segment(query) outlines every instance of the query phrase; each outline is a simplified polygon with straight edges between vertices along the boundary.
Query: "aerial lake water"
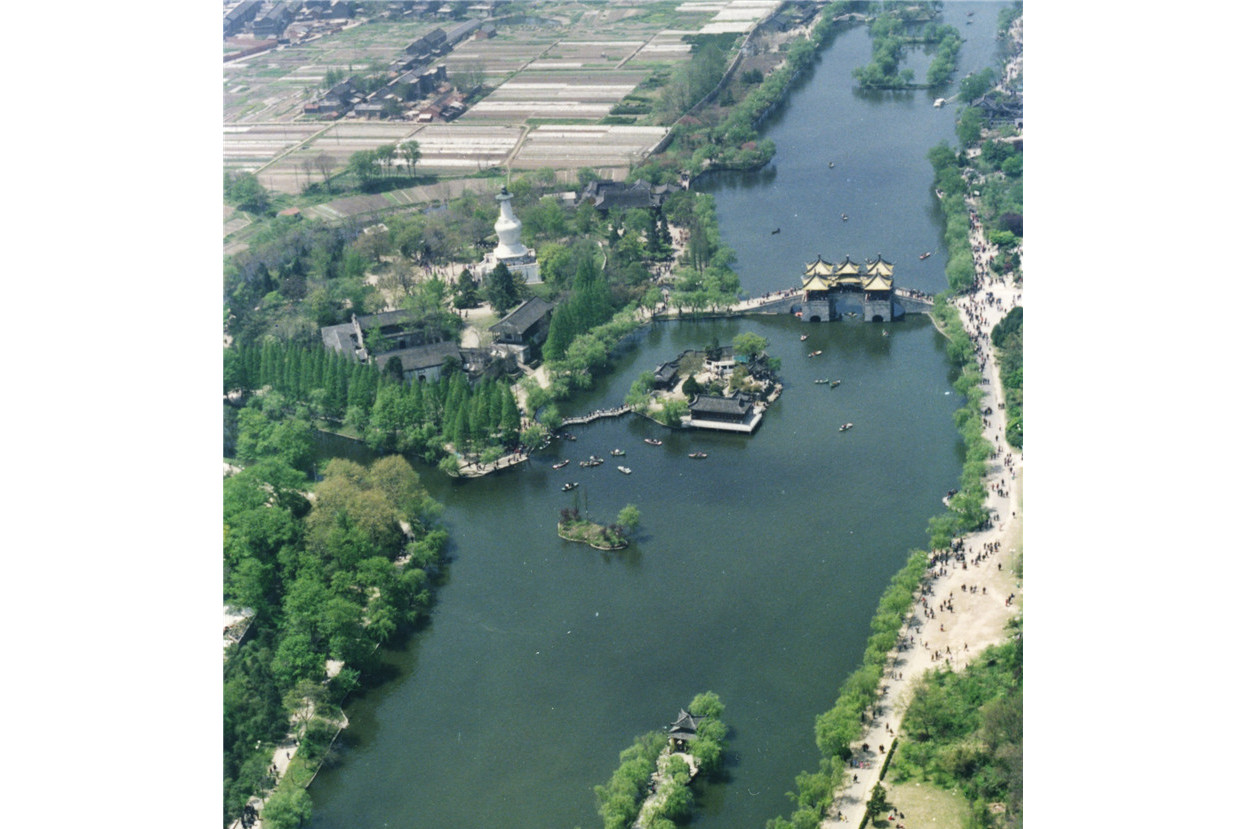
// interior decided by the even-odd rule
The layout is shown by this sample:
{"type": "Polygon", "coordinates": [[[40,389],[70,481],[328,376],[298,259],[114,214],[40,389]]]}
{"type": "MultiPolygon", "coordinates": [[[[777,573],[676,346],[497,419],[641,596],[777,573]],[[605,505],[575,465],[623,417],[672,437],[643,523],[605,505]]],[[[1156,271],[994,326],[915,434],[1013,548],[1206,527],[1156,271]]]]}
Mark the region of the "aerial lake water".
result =
{"type": "MultiPolygon", "coordinates": [[[[783,394],[753,436],[700,432],[674,433],[635,415],[573,428],[577,441],[558,441],[524,467],[482,479],[456,482],[422,466],[421,477],[440,502],[452,537],[451,559],[428,626],[391,654],[392,676],[350,699],[339,763],[321,771],[312,787],[315,827],[586,827],[598,825],[592,787],[607,780],[636,734],[664,726],[701,690],[718,692],[731,730],[726,780],[698,787],[697,827],[762,826],[767,818],[790,812],[795,775],[817,766],[813,719],[832,705],[839,684],[861,661],[871,616],[884,587],[912,550],[925,545],[925,524],[957,481],[962,457],[952,415],[960,402],[941,337],[924,315],[884,325],[855,322],[804,325],[789,315],[655,324],[637,333],[620,349],[613,374],[559,409],[566,415],[618,405],[635,377],[683,351],[752,330],[770,340],[769,353],[782,359],[783,394]],[[630,502],[642,512],[638,538],[624,553],[604,553],[560,540],[554,532],[559,510],[577,498],[589,515],[606,522],[630,502]],[[613,463],[583,470],[575,462],[618,447],[634,474],[621,475],[613,463]],[[840,379],[838,388],[813,383],[818,378],[840,379]],[[574,462],[561,471],[549,468],[564,457],[574,462]]],[[[723,239],[739,253],[736,269],[750,295],[793,286],[814,256],[860,261],[880,254],[895,264],[896,284],[933,293],[945,287],[941,224],[925,153],[940,140],[954,141],[954,107],[932,108],[933,92],[863,94],[854,90],[849,72],[869,59],[869,33],[859,25],[837,35],[765,129],[779,150],[766,170],[698,181],[717,198],[723,239]]],[[[947,21],[960,24],[972,8],[978,24],[966,27],[958,77],[996,63],[995,18],[1002,4],[948,4],[947,21]]],[[[366,449],[326,436],[321,452],[367,459],[366,449]]],[[[911,49],[907,64],[922,78],[929,56],[911,49]]]]}

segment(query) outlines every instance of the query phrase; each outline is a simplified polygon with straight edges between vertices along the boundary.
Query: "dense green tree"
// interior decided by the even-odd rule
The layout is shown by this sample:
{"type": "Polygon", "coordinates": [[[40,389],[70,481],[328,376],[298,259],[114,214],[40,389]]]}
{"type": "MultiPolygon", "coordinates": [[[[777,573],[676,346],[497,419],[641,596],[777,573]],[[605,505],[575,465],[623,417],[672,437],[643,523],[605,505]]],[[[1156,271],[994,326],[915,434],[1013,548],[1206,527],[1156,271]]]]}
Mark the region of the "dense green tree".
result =
{"type": "Polygon", "coordinates": [[[377,178],[377,156],[375,150],[361,150],[352,154],[348,159],[347,168],[357,179],[361,187],[365,189],[377,178]]]}
{"type": "Polygon", "coordinates": [[[241,209],[255,213],[262,213],[268,209],[270,201],[268,192],[260,183],[255,175],[249,172],[231,173],[227,171],[225,175],[225,199],[235,204],[241,209]]]}
{"type": "Polygon", "coordinates": [[[519,293],[512,273],[504,263],[499,262],[486,278],[485,289],[486,299],[497,314],[504,314],[517,304],[519,299],[519,293]]]}
{"type": "Polygon", "coordinates": [[[969,105],[989,90],[994,82],[995,76],[994,70],[989,67],[967,76],[961,80],[959,87],[960,100],[969,105]]]}
{"type": "Polygon", "coordinates": [[[455,292],[453,303],[456,308],[475,308],[480,304],[478,294],[477,283],[469,270],[465,267],[460,273],[456,283],[455,292]]]}
{"type": "Polygon", "coordinates": [[[305,789],[296,785],[280,786],[265,804],[262,813],[263,824],[268,829],[296,829],[311,819],[312,807],[311,799],[305,789]]]}
{"type": "Polygon", "coordinates": [[[632,504],[627,504],[619,513],[615,521],[627,534],[634,533],[639,525],[640,517],[640,513],[639,508],[632,504]]]}
{"type": "Polygon", "coordinates": [[[967,107],[961,112],[956,125],[956,133],[962,148],[968,148],[975,145],[979,142],[982,130],[986,124],[980,109],[972,107],[967,107]]]}
{"type": "Polygon", "coordinates": [[[733,350],[736,355],[752,358],[761,354],[769,344],[767,339],[753,332],[742,332],[733,338],[733,350]]]}

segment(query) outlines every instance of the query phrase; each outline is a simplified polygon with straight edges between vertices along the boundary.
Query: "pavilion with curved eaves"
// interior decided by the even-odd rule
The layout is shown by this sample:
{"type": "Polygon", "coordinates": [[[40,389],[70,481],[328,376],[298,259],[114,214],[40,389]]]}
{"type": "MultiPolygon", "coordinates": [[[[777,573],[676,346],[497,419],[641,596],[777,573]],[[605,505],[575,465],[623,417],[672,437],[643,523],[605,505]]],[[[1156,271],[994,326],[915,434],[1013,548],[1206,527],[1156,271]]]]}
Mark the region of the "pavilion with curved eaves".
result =
{"type": "Polygon", "coordinates": [[[804,322],[830,321],[838,319],[847,313],[858,313],[866,321],[882,322],[902,318],[905,312],[903,306],[894,301],[893,265],[879,256],[862,264],[854,263],[849,256],[839,263],[828,262],[819,255],[816,260],[806,266],[801,285],[802,295],[800,314],[804,322]]]}

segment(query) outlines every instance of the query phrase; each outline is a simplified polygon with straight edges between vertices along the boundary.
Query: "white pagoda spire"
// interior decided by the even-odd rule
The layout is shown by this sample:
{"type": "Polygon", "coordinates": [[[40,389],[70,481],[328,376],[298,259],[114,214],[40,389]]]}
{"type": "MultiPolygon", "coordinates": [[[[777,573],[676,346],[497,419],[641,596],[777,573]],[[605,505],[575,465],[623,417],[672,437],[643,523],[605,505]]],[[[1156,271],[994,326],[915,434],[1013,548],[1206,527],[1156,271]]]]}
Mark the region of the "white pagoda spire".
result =
{"type": "Polygon", "coordinates": [[[512,196],[504,185],[499,194],[495,197],[500,206],[500,214],[494,226],[499,242],[494,251],[495,258],[499,261],[527,256],[529,252],[520,240],[520,233],[522,224],[515,215],[511,206],[512,196]]]}

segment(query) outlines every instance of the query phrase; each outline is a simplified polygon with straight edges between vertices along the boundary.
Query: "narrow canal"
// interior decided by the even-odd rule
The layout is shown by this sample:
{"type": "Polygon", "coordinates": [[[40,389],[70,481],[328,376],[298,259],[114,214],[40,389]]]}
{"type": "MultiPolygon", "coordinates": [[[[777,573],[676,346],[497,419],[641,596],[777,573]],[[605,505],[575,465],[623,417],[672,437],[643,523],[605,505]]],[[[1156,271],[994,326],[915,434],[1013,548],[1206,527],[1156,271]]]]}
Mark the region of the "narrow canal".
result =
{"type": "MultiPolygon", "coordinates": [[[[571,413],[616,405],[638,375],[682,351],[749,330],[769,338],[787,388],[755,435],[673,434],[639,417],[605,420],[575,429],[577,442],[558,442],[526,468],[479,480],[456,483],[422,469],[453,536],[452,560],[429,627],[392,656],[393,677],[350,702],[341,760],[313,783],[314,827],[598,826],[592,787],[607,780],[635,735],[665,725],[698,691],[717,691],[732,729],[727,780],[701,789],[696,826],[762,826],[768,817],[788,813],[795,774],[818,763],[812,724],[861,657],[877,597],[911,550],[924,544],[926,522],[957,478],[961,458],[951,415],[958,404],[941,339],[924,316],[886,326],[845,323],[804,326],[788,316],[658,325],[642,331],[625,348],[611,377],[561,410],[571,413]],[[638,543],[622,554],[605,554],[561,541],[554,533],[559,509],[573,500],[560,488],[575,480],[583,507],[601,520],[634,502],[642,514],[638,543]],[[607,465],[553,471],[552,462],[605,454],[623,448],[630,477],[607,465]],[[813,383],[822,377],[843,380],[838,389],[813,383]],[[642,443],[648,435],[665,440],[660,448],[642,443]],[[709,453],[704,461],[686,457],[695,448],[709,453]]],[[[926,93],[864,95],[851,91],[850,70],[869,59],[869,35],[860,26],[839,35],[767,130],[780,149],[771,170],[704,183],[717,196],[724,240],[738,252],[742,283],[752,295],[790,286],[813,256],[862,259],[881,253],[896,265],[896,283],[933,292],[943,287],[941,229],[924,154],[938,140],[952,137],[953,112],[933,109],[926,93]]],[[[969,8],[981,23],[964,28],[963,72],[994,62],[993,21],[1001,4],[953,4],[948,21],[960,24],[969,8]]],[[[361,455],[357,446],[326,439],[324,453],[361,455]]],[[[909,57],[920,79],[929,58],[909,57]]]]}

